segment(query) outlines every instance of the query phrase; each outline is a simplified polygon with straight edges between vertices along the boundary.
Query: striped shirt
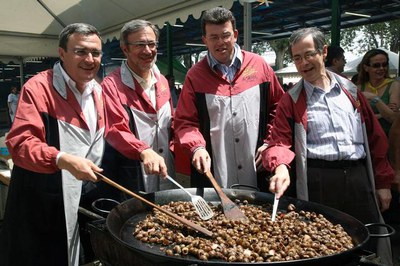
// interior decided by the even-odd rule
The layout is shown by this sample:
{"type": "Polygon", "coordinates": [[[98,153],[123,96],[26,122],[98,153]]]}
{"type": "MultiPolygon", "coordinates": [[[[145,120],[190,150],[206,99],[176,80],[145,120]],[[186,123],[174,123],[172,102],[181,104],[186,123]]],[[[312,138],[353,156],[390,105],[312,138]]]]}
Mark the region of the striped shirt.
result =
{"type": "Polygon", "coordinates": [[[234,48],[234,55],[230,65],[228,66],[224,64],[222,64],[215,59],[209,51],[208,53],[208,57],[209,61],[208,61],[211,68],[215,70],[215,68],[216,68],[221,71],[222,75],[230,82],[232,81],[236,73],[240,68],[242,63],[242,55],[241,50],[238,44],[235,43],[234,48]]]}
{"type": "Polygon", "coordinates": [[[308,118],[307,135],[307,157],[311,159],[321,159],[330,161],[343,160],[357,160],[365,157],[364,142],[362,131],[361,117],[339,85],[331,75],[331,88],[328,92],[318,87],[314,87],[311,83],[304,81],[304,85],[307,96],[307,114],[308,118]]]}
{"type": "Polygon", "coordinates": [[[149,83],[144,79],[134,72],[129,66],[126,60],[124,63],[129,70],[132,75],[140,85],[143,89],[146,94],[149,98],[151,102],[153,107],[156,108],[156,99],[155,84],[157,83],[157,79],[154,74],[152,69],[150,69],[151,79],[149,82],[149,83]]]}

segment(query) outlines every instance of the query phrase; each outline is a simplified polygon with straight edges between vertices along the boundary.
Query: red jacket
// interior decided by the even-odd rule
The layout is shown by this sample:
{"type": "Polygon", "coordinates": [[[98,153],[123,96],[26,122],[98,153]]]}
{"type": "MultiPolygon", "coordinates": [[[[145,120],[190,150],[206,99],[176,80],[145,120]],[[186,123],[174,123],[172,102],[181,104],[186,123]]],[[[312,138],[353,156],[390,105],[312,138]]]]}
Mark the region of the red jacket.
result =
{"type": "MultiPolygon", "coordinates": [[[[192,156],[195,149],[199,147],[205,147],[212,158],[212,169],[217,180],[222,187],[229,187],[233,184],[237,183],[246,185],[257,186],[255,160],[255,155],[257,148],[263,145],[263,141],[269,133],[275,110],[279,100],[284,93],[273,71],[263,58],[253,53],[238,50],[242,58],[242,63],[232,81],[227,80],[220,72],[211,68],[207,57],[191,68],[186,77],[175,114],[175,131],[176,139],[188,156],[192,156]]],[[[192,181],[196,180],[197,171],[192,171],[192,181]]]]}
{"type": "MultiPolygon", "coordinates": [[[[305,143],[305,139],[306,135],[299,134],[300,128],[307,133],[307,116],[306,93],[302,85],[303,81],[299,81],[294,88],[286,93],[282,98],[278,106],[273,128],[270,138],[268,147],[263,153],[263,164],[269,171],[274,171],[277,166],[281,164],[285,164],[289,166],[296,155],[297,165],[305,165],[301,161],[306,158],[306,152],[298,143],[305,143]]],[[[372,167],[374,174],[376,189],[390,188],[394,176],[394,172],[388,161],[387,156],[388,146],[387,139],[369,104],[360,91],[358,91],[354,84],[336,75],[335,76],[337,80],[344,90],[343,90],[361,114],[365,132],[368,137],[368,146],[370,154],[366,148],[367,156],[371,156],[372,162],[372,167]]],[[[303,170],[296,170],[297,178],[303,170]]]]}

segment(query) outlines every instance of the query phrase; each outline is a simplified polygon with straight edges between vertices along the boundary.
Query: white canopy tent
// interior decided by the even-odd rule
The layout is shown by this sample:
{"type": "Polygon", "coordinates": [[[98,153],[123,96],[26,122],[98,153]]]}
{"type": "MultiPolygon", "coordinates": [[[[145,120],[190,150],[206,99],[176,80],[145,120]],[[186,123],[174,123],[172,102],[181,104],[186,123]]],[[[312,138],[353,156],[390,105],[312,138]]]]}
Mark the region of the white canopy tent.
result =
{"type": "Polygon", "coordinates": [[[300,77],[296,68],[295,65],[291,65],[283,68],[276,71],[275,70],[275,74],[279,77],[286,78],[300,77]]]}
{"type": "Polygon", "coordinates": [[[203,0],[130,0],[16,0],[0,0],[0,15],[2,22],[0,28],[0,61],[9,61],[20,62],[30,57],[57,57],[58,35],[65,25],[76,22],[84,22],[94,25],[102,34],[104,41],[119,37],[120,28],[128,21],[137,18],[149,20],[162,28],[167,21],[174,26],[178,17],[183,23],[191,15],[196,18],[200,17],[202,11],[217,6],[221,6],[231,9],[234,0],[215,0],[211,1],[203,0]]]}

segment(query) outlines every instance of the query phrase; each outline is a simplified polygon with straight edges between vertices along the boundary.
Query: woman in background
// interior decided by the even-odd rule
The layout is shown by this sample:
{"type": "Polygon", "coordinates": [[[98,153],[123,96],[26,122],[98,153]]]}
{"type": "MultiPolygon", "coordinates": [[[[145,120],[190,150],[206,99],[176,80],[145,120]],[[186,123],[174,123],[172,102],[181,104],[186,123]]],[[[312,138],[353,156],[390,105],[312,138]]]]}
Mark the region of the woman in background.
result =
{"type": "Polygon", "coordinates": [[[359,66],[358,81],[358,87],[369,101],[372,108],[387,136],[391,126],[399,110],[400,102],[400,82],[389,77],[389,59],[388,55],[385,51],[378,49],[372,49],[365,54],[359,66]]]}

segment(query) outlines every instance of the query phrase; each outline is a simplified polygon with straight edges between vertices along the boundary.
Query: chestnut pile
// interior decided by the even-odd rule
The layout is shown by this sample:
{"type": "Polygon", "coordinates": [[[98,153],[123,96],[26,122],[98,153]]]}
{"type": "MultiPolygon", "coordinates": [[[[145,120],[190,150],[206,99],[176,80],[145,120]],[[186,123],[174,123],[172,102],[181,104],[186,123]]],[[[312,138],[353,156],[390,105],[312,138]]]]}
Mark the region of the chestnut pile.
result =
{"type": "Polygon", "coordinates": [[[200,260],[211,260],[216,259],[231,262],[270,262],[295,260],[313,258],[335,254],[353,248],[352,239],[344,230],[340,224],[335,225],[328,221],[323,215],[312,212],[301,211],[297,212],[294,205],[289,205],[286,211],[279,211],[275,222],[271,222],[271,205],[254,206],[244,202],[236,202],[249,219],[248,221],[235,221],[227,220],[223,214],[221,206],[212,206],[215,216],[205,222],[198,217],[191,202],[172,202],[162,207],[198,224],[213,232],[213,236],[208,238],[188,228],[155,209],[153,214],[149,215],[142,221],[137,224],[133,234],[140,241],[160,246],[168,256],[193,256],[200,260]]]}

